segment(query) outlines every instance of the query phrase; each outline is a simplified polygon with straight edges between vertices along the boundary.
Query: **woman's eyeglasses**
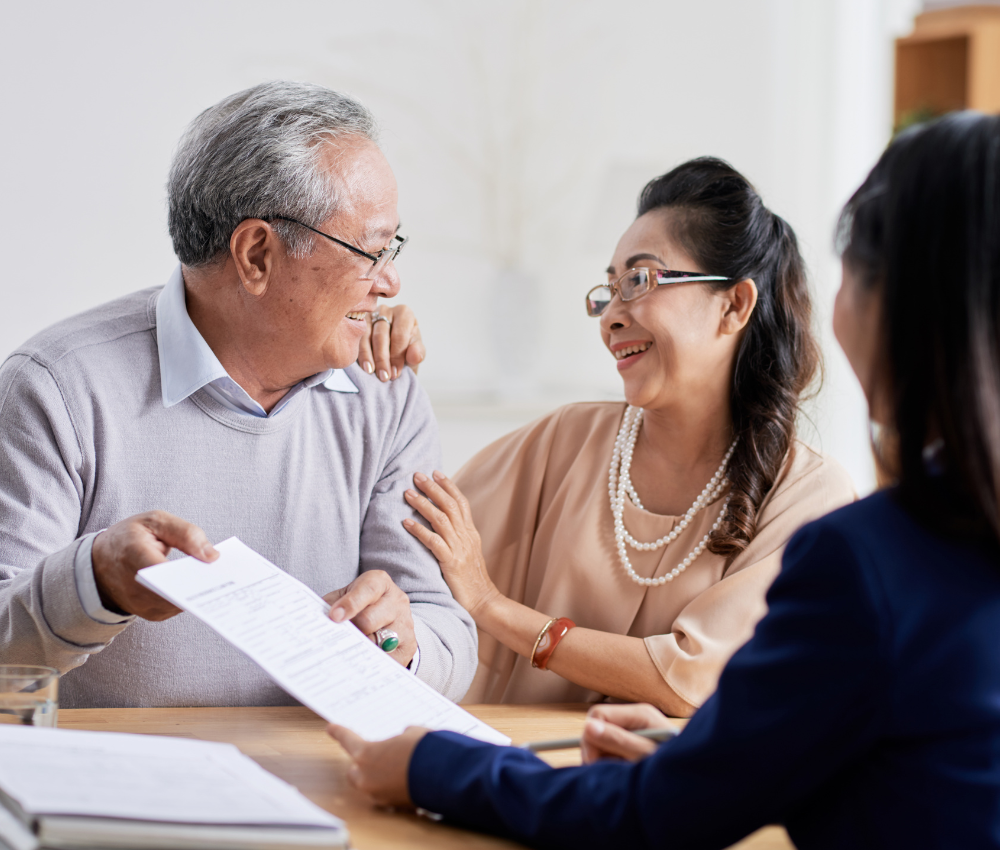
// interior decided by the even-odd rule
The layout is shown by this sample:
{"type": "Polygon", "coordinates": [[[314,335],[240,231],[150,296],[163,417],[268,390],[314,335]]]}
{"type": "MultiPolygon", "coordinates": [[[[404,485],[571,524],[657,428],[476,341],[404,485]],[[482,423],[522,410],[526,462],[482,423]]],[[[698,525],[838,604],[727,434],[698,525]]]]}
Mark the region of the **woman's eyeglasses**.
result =
{"type": "Polygon", "coordinates": [[[617,292],[623,301],[632,301],[641,297],[657,286],[670,284],[696,282],[723,282],[733,280],[727,277],[693,272],[647,268],[643,267],[631,269],[613,282],[595,287],[587,293],[586,300],[587,314],[592,317],[598,317],[604,312],[617,292]]]}

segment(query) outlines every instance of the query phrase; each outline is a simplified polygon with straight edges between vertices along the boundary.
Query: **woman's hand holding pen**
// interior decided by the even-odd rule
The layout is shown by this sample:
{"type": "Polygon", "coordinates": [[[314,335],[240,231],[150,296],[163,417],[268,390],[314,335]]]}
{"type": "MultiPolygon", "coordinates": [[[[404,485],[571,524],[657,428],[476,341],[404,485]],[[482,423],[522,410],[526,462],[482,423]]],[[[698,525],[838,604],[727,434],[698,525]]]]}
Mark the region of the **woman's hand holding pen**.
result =
{"type": "Polygon", "coordinates": [[[473,521],[468,501],[455,484],[441,472],[435,472],[432,478],[420,473],[414,474],[414,482],[425,495],[413,490],[406,490],[405,496],[409,504],[430,522],[431,530],[411,519],[403,520],[404,527],[430,550],[439,562],[443,574],[455,598],[478,622],[480,612],[502,596],[487,572],[480,538],[473,521]]]}
{"type": "Polygon", "coordinates": [[[649,704],[602,704],[593,706],[589,711],[583,734],[582,753],[584,763],[591,763],[603,758],[615,758],[637,761],[656,751],[658,744],[649,739],[634,734],[628,730],[663,728],[675,725],[666,716],[649,704]]]}

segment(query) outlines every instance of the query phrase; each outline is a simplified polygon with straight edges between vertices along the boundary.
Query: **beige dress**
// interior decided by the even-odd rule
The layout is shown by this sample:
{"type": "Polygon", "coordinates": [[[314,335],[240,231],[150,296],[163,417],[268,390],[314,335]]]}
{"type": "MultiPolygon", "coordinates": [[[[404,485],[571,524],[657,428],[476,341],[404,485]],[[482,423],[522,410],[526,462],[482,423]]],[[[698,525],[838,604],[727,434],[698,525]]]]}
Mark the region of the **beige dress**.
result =
{"type": "MultiPolygon", "coordinates": [[[[625,408],[623,403],[586,403],[566,406],[486,447],[460,470],[455,480],[470,501],[490,575],[502,593],[547,615],[570,617],[580,627],[644,638],[647,651],[667,683],[694,710],[713,692],[724,664],[749,637],[766,611],[765,594],[779,570],[783,548],[799,526],[855,499],[852,482],[843,467],[800,442],[759,510],[757,535],[727,569],[724,557],[705,552],[679,577],[663,586],[645,587],[630,581],[617,558],[608,493],[608,473],[613,447],[625,408]]],[[[549,671],[533,669],[528,661],[480,630],[479,667],[465,703],[530,703],[599,701],[604,698],[549,671]]],[[[722,505],[720,500],[704,510],[674,542],[656,552],[628,551],[635,571],[645,577],[657,577],[671,570],[692,550],[714,522],[722,505]]],[[[638,540],[652,541],[670,532],[678,518],[652,514],[625,501],[624,524],[638,540]]]]}

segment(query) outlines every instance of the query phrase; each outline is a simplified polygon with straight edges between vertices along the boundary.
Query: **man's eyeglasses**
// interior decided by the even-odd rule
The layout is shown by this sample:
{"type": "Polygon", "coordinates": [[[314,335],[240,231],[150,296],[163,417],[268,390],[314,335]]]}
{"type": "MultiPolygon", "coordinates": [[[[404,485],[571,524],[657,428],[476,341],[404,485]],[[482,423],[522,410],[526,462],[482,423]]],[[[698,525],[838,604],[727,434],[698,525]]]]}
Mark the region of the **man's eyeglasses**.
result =
{"type": "Polygon", "coordinates": [[[727,277],[693,272],[647,268],[643,267],[631,269],[613,282],[595,287],[587,293],[586,300],[587,314],[592,317],[598,317],[603,313],[611,302],[616,292],[620,295],[622,301],[634,301],[660,285],[695,282],[721,282],[733,280],[727,277]]]}
{"type": "Polygon", "coordinates": [[[284,216],[273,216],[271,220],[281,220],[296,224],[309,230],[343,247],[360,256],[372,261],[372,265],[361,278],[366,280],[373,279],[385,266],[389,262],[394,260],[408,241],[408,238],[398,235],[394,235],[388,246],[374,254],[365,251],[335,237],[329,235],[298,220],[284,216]]]}

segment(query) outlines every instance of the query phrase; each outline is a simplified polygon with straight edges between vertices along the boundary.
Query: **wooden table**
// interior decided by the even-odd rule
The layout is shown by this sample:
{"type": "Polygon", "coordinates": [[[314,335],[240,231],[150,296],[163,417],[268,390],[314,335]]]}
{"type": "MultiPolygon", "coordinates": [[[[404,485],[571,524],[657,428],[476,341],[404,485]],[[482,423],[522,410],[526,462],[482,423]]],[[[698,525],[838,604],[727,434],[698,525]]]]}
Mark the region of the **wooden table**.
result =
{"type": "MultiPolygon", "coordinates": [[[[305,707],[276,707],[272,708],[180,708],[59,710],[60,728],[154,734],[233,743],[269,771],[297,787],[309,799],[348,822],[352,846],[361,850],[391,850],[416,847],[451,848],[512,848],[518,845],[487,836],[474,834],[409,814],[376,809],[346,780],[347,757],[339,745],[327,736],[324,721],[305,707]]],[[[509,705],[464,706],[482,720],[510,736],[514,743],[580,735],[587,707],[576,705],[513,706],[509,705]]],[[[769,826],[740,843],[732,850],[789,850],[792,846],[782,829],[769,826]]],[[[547,760],[557,767],[579,763],[579,751],[564,751],[547,754],[547,760]]]]}

